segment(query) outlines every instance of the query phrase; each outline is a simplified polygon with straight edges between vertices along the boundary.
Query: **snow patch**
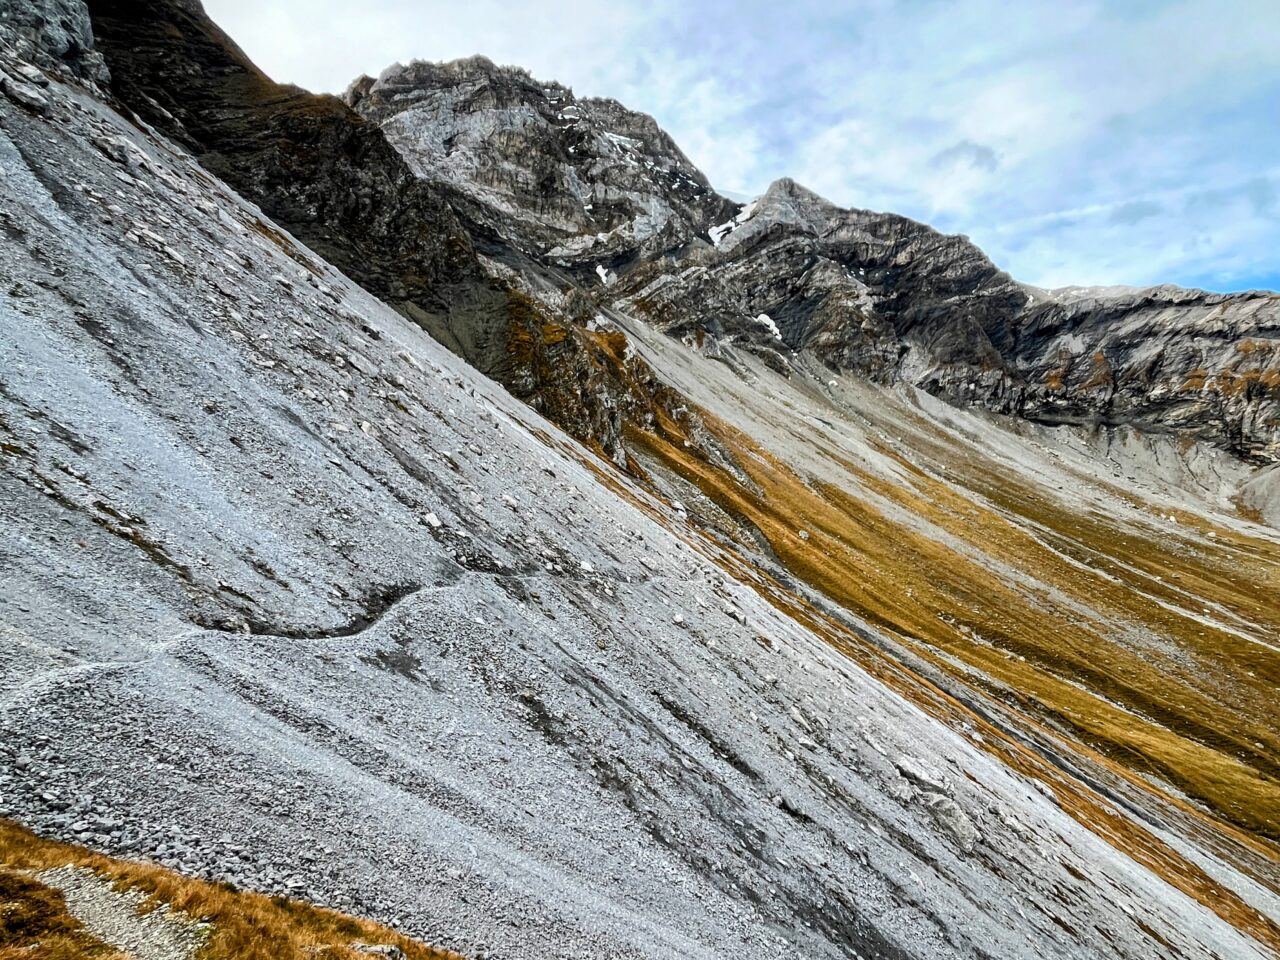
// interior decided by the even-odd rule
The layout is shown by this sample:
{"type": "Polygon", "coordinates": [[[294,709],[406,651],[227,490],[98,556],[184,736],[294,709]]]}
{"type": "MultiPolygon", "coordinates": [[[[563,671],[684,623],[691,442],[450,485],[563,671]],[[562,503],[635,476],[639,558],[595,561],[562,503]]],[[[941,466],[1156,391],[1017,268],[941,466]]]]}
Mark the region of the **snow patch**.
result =
{"type": "Polygon", "coordinates": [[[758,199],[747,203],[738,214],[731,220],[709,230],[709,235],[714,245],[719,246],[726,236],[750,220],[755,213],[758,203],[758,199]]]}
{"type": "Polygon", "coordinates": [[[770,331],[774,338],[779,340],[783,339],[781,333],[773,319],[765,313],[762,313],[756,317],[756,322],[760,324],[770,331]]]}

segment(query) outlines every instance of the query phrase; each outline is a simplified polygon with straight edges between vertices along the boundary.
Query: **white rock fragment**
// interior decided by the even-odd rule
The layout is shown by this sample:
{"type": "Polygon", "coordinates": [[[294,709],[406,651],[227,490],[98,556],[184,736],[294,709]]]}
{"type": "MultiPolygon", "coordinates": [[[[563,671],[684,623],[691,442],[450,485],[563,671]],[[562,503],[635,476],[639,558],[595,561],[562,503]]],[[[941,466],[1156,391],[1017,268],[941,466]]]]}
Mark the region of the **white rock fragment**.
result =
{"type": "Polygon", "coordinates": [[[47,76],[37,67],[33,64],[25,62],[20,62],[10,67],[13,71],[28,82],[38,87],[44,88],[49,86],[50,82],[47,76]]]}
{"type": "Polygon", "coordinates": [[[949,793],[938,774],[929,768],[924,761],[909,755],[904,755],[895,760],[895,767],[904,778],[925,790],[945,794],[949,793]]]}
{"type": "Polygon", "coordinates": [[[396,352],[395,356],[421,372],[424,368],[414,355],[408,349],[402,349],[396,352]]]}
{"type": "Polygon", "coordinates": [[[791,718],[803,729],[807,731],[812,730],[808,721],[796,706],[791,706],[788,711],[791,718]]]}
{"type": "Polygon", "coordinates": [[[766,328],[776,340],[782,340],[782,335],[776,324],[768,314],[762,313],[756,317],[756,322],[766,328]]]}
{"type": "Polygon", "coordinates": [[[0,89],[14,102],[34,112],[47,116],[52,112],[51,104],[47,96],[33,85],[22,83],[6,77],[0,76],[0,89]]]}
{"type": "Polygon", "coordinates": [[[944,832],[952,838],[964,853],[972,853],[980,839],[981,835],[966,812],[952,799],[944,795],[936,793],[926,793],[922,801],[944,832]]]}

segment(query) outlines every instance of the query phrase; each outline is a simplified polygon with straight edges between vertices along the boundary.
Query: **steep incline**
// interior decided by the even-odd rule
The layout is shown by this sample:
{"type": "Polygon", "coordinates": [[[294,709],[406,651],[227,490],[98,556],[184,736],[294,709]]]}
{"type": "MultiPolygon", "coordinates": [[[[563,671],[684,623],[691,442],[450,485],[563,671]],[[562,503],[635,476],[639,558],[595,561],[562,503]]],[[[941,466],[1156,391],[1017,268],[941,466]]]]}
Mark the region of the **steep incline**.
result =
{"type": "Polygon", "coordinates": [[[112,75],[112,91],[136,115],[192,150],[210,170],[368,288],[393,303],[409,303],[427,315],[447,314],[456,301],[488,294],[501,304],[501,291],[491,291],[465,231],[450,208],[446,191],[415,176],[376,128],[365,123],[338,100],[271,82],[203,12],[199,5],[164,0],[97,0],[89,5],[98,45],[118,67],[112,75]]]}
{"type": "Polygon", "coordinates": [[[203,164],[327,259],[574,435],[620,463],[626,462],[621,438],[624,421],[654,428],[678,418],[677,408],[647,370],[628,361],[619,344],[576,322],[592,316],[595,308],[562,297],[551,307],[533,302],[511,283],[508,274],[480,263],[471,239],[476,223],[463,224],[453,203],[465,213],[469,203],[449,185],[419,180],[374,125],[368,124],[339,100],[272,83],[206,15],[198,3],[175,0],[93,0],[89,4],[98,43],[114,67],[112,89],[126,107],[194,151],[203,164]]]}
{"type": "MultiPolygon", "coordinates": [[[[1280,518],[1280,412],[1280,300],[1274,294],[1216,295],[1166,288],[1146,291],[1036,290],[1014,282],[964,237],[948,237],[901,216],[838,208],[790,180],[666,256],[634,258],[599,277],[557,273],[554,250],[516,264],[512,275],[550,310],[578,282],[601,309],[586,322],[627,336],[662,383],[686,400],[696,431],[627,423],[631,470],[674,499],[704,502],[697,519],[753,562],[779,558],[790,576],[936,657],[957,682],[1016,692],[1019,714],[1061,728],[1142,776],[1156,776],[1234,827],[1276,840],[1280,819],[1274,698],[1276,538],[1230,517],[1280,518]],[[883,385],[915,387],[956,404],[1071,429],[1053,437],[1052,447],[1080,442],[1095,458],[1086,475],[1130,486],[1079,499],[1082,477],[1032,445],[1007,458],[984,426],[921,428],[917,409],[862,392],[850,411],[840,400],[845,374],[883,385]],[[1211,526],[1192,531],[1195,560],[1160,528],[1188,514],[1211,526]],[[1240,552],[1211,548],[1202,569],[1200,537],[1234,529],[1246,538],[1240,552]],[[829,428],[851,414],[868,425],[845,436],[829,428]],[[651,328],[689,349],[657,350],[651,328]],[[1211,608],[1228,614],[1217,625],[1201,622],[1211,608]],[[1103,584],[1081,570],[1108,570],[1103,584]]],[[[527,122],[528,104],[544,94],[525,74],[470,62],[392,69],[379,84],[358,83],[347,99],[381,125],[418,170],[493,203],[492,220],[516,243],[533,208],[518,212],[520,170],[476,161],[467,131],[484,130],[528,169],[557,161],[559,145],[527,122]],[[522,110],[495,109],[492,87],[503,82],[520,91],[522,110]],[[469,77],[475,97],[457,97],[458,75],[469,77]]],[[[580,249],[609,255],[610,240],[583,227],[580,249]]],[[[639,164],[626,180],[640,190],[651,182],[639,164]]]]}
{"type": "MultiPolygon", "coordinates": [[[[98,3],[116,91],[159,126],[133,125],[86,87],[61,82],[6,49],[0,63],[0,519],[0,814],[116,853],[146,854],[188,872],[346,908],[474,956],[1017,958],[1265,958],[1280,948],[1277,860],[1277,535],[1229,509],[1250,468],[1216,449],[1118,430],[1088,435],[959,412],[920,393],[833,374],[811,351],[743,350],[719,337],[717,362],[604,303],[475,220],[477,200],[448,184],[413,186],[375,128],[326,99],[311,123],[306,95],[262,79],[192,2],[98,3]],[[533,400],[585,416],[575,435],[625,444],[627,473],[616,470],[439,345],[449,326],[404,300],[391,310],[325,260],[316,245],[357,260],[360,225],[413,217],[394,187],[431,202],[442,233],[370,241],[360,280],[376,291],[422,258],[421,295],[466,324],[504,323],[537,379],[533,400]],[[312,151],[337,144],[384,170],[362,173],[312,151]],[[278,209],[308,241],[263,213],[278,209]],[[366,193],[328,197],[353,181],[366,193]]],[[[956,256],[997,300],[1010,282],[959,246],[956,256]]],[[[802,242],[822,201],[787,186],[802,242]]],[[[706,247],[740,245],[727,230],[709,230],[706,247]]]]}
{"type": "Polygon", "coordinates": [[[1280,941],[1256,886],[1205,849],[1194,864],[1113,806],[905,671],[878,679],[734,575],[733,557],[360,289],[165,140],[135,129],[85,92],[46,80],[43,112],[0,99],[5,291],[0,303],[3,546],[0,766],[5,814],[108,850],[148,854],[192,872],[367,913],[431,942],[477,955],[667,957],[1094,957],[1167,955],[1263,958],[1260,941],[1280,941]],[[1124,834],[1101,839],[1101,804],[1124,834]]]}

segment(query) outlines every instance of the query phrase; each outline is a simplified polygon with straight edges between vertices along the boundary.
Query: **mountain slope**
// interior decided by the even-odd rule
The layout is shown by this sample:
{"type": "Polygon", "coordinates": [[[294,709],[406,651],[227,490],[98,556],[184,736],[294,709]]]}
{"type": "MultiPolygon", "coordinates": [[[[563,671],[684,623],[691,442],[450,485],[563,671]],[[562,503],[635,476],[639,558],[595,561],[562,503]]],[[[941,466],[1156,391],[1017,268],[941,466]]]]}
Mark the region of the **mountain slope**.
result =
{"type": "MultiPolygon", "coordinates": [[[[1158,439],[1048,431],[964,412],[796,362],[790,379],[730,343],[715,362],[621,311],[582,309],[620,366],[650,371],[639,396],[665,395],[671,419],[617,421],[633,458],[619,471],[460,360],[263,211],[288,201],[288,179],[249,199],[208,169],[223,161],[207,143],[193,156],[158,128],[133,125],[94,93],[5,55],[0,148],[5,289],[0,304],[0,501],[10,535],[0,547],[0,774],[6,815],[107,851],[148,855],[199,875],[363,913],[470,956],[1266,957],[1280,945],[1271,798],[1275,657],[1253,638],[1272,621],[1256,609],[1275,573],[1275,532],[1239,519],[1196,483],[1218,471],[1230,489],[1249,468],[1203,444],[1182,456],[1158,439]],[[1171,707],[1209,697],[1222,713],[1194,731],[1113,695],[1152,689],[1135,664],[1156,653],[1180,668],[1171,707]],[[1078,661],[1113,656],[1121,685],[1095,691],[1043,656],[1061,638],[1078,661]],[[1202,772],[1217,769],[1224,794],[1182,797],[1167,775],[1204,794],[1202,772]],[[1114,741],[1111,709],[1142,721],[1132,742],[1114,741]],[[1111,463],[1146,473],[1136,492],[1116,489],[1111,463]],[[1193,666],[1199,628],[1225,649],[1193,666]],[[1056,704],[1065,688],[1082,688],[1097,703],[1056,704]],[[1090,630],[1060,636],[1069,614],[1090,630]]],[[[495,289],[568,331],[575,292],[512,243],[505,263],[477,254],[495,289]]],[[[188,58],[171,82],[195,105],[210,79],[188,58]]],[[[107,53],[117,90],[130,82],[122,28],[107,53]]],[[[545,390],[575,390],[563,367],[547,356],[545,390]]],[[[323,181],[323,160],[303,158],[306,190],[323,181]]],[[[209,94],[208,114],[253,109],[209,94]]],[[[394,211],[393,198],[374,191],[371,218],[394,211]]],[[[447,203],[469,233],[469,202],[447,203]]],[[[248,179],[248,153],[226,169],[248,179]]]]}
{"type": "Polygon", "coordinates": [[[547,311],[482,263],[476,253],[476,224],[464,224],[465,199],[449,186],[419,179],[378,130],[334,97],[318,96],[271,82],[195,4],[161,0],[93,0],[89,5],[98,44],[116,67],[111,88],[124,107],[195,152],[202,162],[299,239],[576,436],[622,463],[621,420],[650,424],[673,418],[659,389],[649,388],[650,373],[625,362],[611,343],[574,322],[575,310],[547,311]],[[604,403],[586,402],[587,397],[606,397],[604,403]]]}
{"type": "Polygon", "coordinates": [[[720,326],[717,336],[759,335],[758,315],[768,315],[782,335],[769,344],[783,353],[806,350],[827,366],[892,382],[907,382],[958,405],[976,405],[1044,423],[1119,426],[1205,440],[1259,465],[1280,459],[1280,297],[1273,293],[1222,295],[1167,287],[1127,291],[1040,291],[1015,283],[963,237],[946,237],[902,217],[838,209],[788,180],[776,183],[723,233],[697,270],[650,269],[609,289],[619,304],[644,316],[655,313],[665,324],[712,315],[720,326]]]}
{"type": "MultiPolygon", "coordinates": [[[[901,216],[837,208],[790,180],[781,180],[750,205],[733,205],[718,223],[702,188],[705,181],[661,135],[632,141],[634,126],[620,110],[598,116],[582,113],[595,145],[587,177],[601,171],[600,196],[642,196],[681,228],[665,245],[628,243],[629,231],[579,217],[558,226],[577,235],[537,234],[543,260],[553,264],[601,263],[619,275],[599,296],[705,348],[705,340],[746,344],[784,370],[794,351],[807,351],[827,366],[891,382],[906,382],[952,402],[1050,423],[1126,426],[1206,440],[1258,465],[1280,461],[1280,297],[1273,293],[1219,295],[1170,287],[1127,291],[1039,291],[1014,282],[964,237],[945,236],[901,216]],[[654,170],[676,170],[681,183],[697,186],[699,206],[692,212],[655,187],[654,170]],[[593,158],[619,141],[643,144],[606,164],[593,158]]],[[[379,82],[358,81],[346,99],[380,126],[424,178],[451,184],[492,205],[495,220],[527,250],[531,245],[524,218],[541,216],[548,203],[579,201],[579,170],[565,161],[564,134],[546,113],[562,100],[539,101],[542,87],[523,74],[468,62],[438,67],[424,64],[390,70],[379,82]],[[510,96],[488,94],[506,84],[525,92],[522,109],[504,107],[510,96]],[[481,147],[494,142],[522,165],[498,164],[481,147]],[[530,175],[543,167],[562,172],[543,181],[530,175]]],[[[552,84],[554,98],[568,96],[552,84]]]]}
{"type": "MultiPolygon", "coordinates": [[[[894,215],[841,210],[788,179],[682,246],[655,257],[636,250],[601,282],[585,270],[558,272],[565,239],[547,234],[537,256],[525,225],[557,187],[521,192],[525,169],[564,163],[561,146],[527,116],[566,93],[482,60],[391,69],[379,81],[359,80],[346,99],[382,127],[422,176],[469,191],[526,257],[522,277],[550,310],[575,282],[601,309],[589,322],[624,333],[651,370],[694,411],[695,431],[627,424],[633,469],[674,500],[701,497],[708,508],[698,519],[757,563],[761,552],[820,594],[942,659],[954,682],[1012,696],[1022,717],[1062,728],[1144,777],[1156,776],[1233,825],[1275,841],[1280,817],[1274,687],[1280,610],[1269,599],[1277,577],[1275,536],[1212,514],[1275,508],[1280,367],[1280,297],[1265,293],[1228,296],[1165,288],[1146,291],[1036,290],[1014,282],[969,242],[894,215]],[[1080,474],[1059,468],[1062,438],[1039,437],[1008,457],[980,426],[940,425],[933,406],[920,427],[919,399],[903,407],[870,393],[845,402],[842,373],[885,385],[908,385],[955,403],[1047,425],[1083,426],[1099,458],[1080,474]],[[1190,544],[1167,540],[1172,511],[1196,516],[1190,544]],[[479,130],[524,165],[485,163],[479,130]],[[720,363],[710,366],[652,339],[651,328],[720,363]],[[779,459],[767,481],[757,467],[768,454],[779,459]],[[757,369],[757,362],[795,382],[794,388],[757,369]],[[775,438],[773,418],[795,436],[775,438]],[[1126,492],[1111,483],[1146,479],[1126,492]],[[818,461],[795,458],[812,446],[818,461]]],[[[616,240],[580,224],[579,256],[612,256],[616,240]]],[[[609,169],[637,190],[653,189],[647,163],[609,169]]],[[[621,134],[592,119],[596,140],[621,134]]]]}

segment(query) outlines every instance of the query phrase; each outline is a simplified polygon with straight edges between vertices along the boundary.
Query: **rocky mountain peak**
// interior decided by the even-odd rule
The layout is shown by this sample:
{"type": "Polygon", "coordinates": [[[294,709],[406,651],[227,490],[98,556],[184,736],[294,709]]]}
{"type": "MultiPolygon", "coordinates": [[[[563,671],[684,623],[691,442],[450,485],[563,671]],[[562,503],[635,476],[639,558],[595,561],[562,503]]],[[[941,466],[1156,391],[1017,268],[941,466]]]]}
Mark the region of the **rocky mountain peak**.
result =
{"type": "Polygon", "coordinates": [[[780,202],[787,201],[808,207],[819,208],[832,213],[838,212],[839,208],[824,197],[789,177],[781,177],[771,182],[761,198],[766,201],[780,202]]]}
{"type": "MultiPolygon", "coordinates": [[[[538,84],[524,68],[512,65],[499,66],[488,57],[478,54],[443,62],[435,62],[415,59],[406,64],[397,62],[384,69],[377,78],[365,74],[350,84],[344,98],[353,106],[370,94],[376,85],[394,86],[402,96],[412,96],[408,91],[442,85],[481,82],[538,84]]],[[[554,82],[548,85],[541,85],[548,96],[553,96],[555,92],[572,93],[554,82]]]]}
{"type": "Polygon", "coordinates": [[[360,77],[344,96],[350,107],[381,127],[421,177],[450,184],[475,204],[470,215],[525,252],[541,255],[563,266],[582,266],[589,274],[597,264],[610,268],[640,256],[651,256],[688,244],[735,208],[733,203],[715,193],[706,179],[650,116],[627,109],[615,100],[577,97],[560,83],[538,81],[522,69],[496,66],[488,58],[474,57],[442,64],[420,61],[391,67],[376,80],[360,77]]]}

